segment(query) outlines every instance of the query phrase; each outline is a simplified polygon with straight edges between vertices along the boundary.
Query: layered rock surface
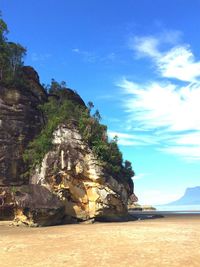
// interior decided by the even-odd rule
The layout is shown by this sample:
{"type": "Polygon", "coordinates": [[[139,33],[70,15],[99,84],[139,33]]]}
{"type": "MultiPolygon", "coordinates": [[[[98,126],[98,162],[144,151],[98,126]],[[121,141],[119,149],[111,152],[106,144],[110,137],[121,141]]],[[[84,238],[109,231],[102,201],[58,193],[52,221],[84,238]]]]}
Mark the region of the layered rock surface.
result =
{"type": "Polygon", "coordinates": [[[23,162],[22,157],[23,152],[29,141],[30,141],[39,133],[44,122],[42,114],[37,105],[44,103],[47,99],[47,95],[39,82],[38,74],[30,67],[24,67],[24,74],[27,84],[24,88],[10,88],[0,87],[0,186],[17,185],[21,185],[27,182],[22,174],[25,172],[26,167],[23,162]]]}
{"type": "Polygon", "coordinates": [[[57,195],[62,201],[65,207],[65,214],[70,216],[79,220],[87,220],[91,219],[102,220],[118,220],[127,214],[127,203],[129,194],[126,188],[127,184],[123,184],[116,181],[113,177],[109,176],[104,172],[104,168],[94,155],[92,151],[83,141],[81,136],[75,128],[70,128],[63,124],[58,127],[54,134],[53,143],[54,145],[54,149],[47,153],[42,163],[42,166],[37,171],[30,181],[32,184],[36,184],[44,186],[57,195]]]}
{"type": "Polygon", "coordinates": [[[44,187],[37,185],[22,185],[24,186],[8,187],[0,188],[0,220],[14,220],[15,225],[40,226],[56,225],[62,223],[65,215],[65,211],[64,206],[57,196],[44,187]]]}
{"type": "MultiPolygon", "coordinates": [[[[26,148],[28,143],[40,132],[45,123],[45,119],[38,105],[45,103],[49,97],[57,97],[53,95],[48,95],[40,84],[38,74],[30,67],[23,67],[23,76],[26,82],[23,87],[11,88],[7,88],[0,86],[0,220],[5,219],[14,219],[17,224],[23,224],[32,226],[49,225],[78,221],[94,220],[119,220],[124,219],[127,214],[127,201],[133,190],[131,183],[119,181],[107,174],[102,164],[95,156],[90,148],[83,141],[74,123],[69,126],[64,124],[59,126],[54,133],[53,140],[53,149],[46,154],[43,160],[41,167],[37,168],[31,177],[26,177],[25,174],[27,167],[23,161],[23,153],[26,148]]],[[[79,105],[86,106],[80,96],[70,89],[66,89],[64,97],[79,105]]]]}

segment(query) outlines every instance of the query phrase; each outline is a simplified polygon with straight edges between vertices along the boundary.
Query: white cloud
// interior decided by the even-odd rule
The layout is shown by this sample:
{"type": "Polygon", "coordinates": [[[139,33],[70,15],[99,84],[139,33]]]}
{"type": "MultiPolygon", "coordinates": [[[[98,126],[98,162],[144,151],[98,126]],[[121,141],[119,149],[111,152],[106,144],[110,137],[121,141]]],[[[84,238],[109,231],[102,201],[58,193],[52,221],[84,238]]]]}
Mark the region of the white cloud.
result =
{"type": "Polygon", "coordinates": [[[108,134],[109,138],[114,138],[116,135],[118,138],[118,143],[119,145],[128,146],[140,146],[154,144],[157,142],[153,138],[147,135],[147,136],[144,134],[136,134],[138,135],[123,133],[111,131],[108,131],[108,134]]]}
{"type": "Polygon", "coordinates": [[[136,174],[132,179],[134,180],[132,181],[136,180],[141,179],[149,175],[149,173],[138,173],[140,174],[136,174]]]}
{"type": "Polygon", "coordinates": [[[119,138],[130,139],[134,139],[138,137],[136,136],[131,134],[116,132],[112,131],[108,131],[109,138],[110,136],[112,138],[116,136],[119,138]]]}
{"type": "Polygon", "coordinates": [[[200,61],[196,60],[191,50],[189,45],[178,45],[179,38],[178,37],[179,33],[167,32],[157,37],[151,36],[135,37],[130,44],[131,48],[136,52],[137,57],[147,57],[151,58],[156,68],[157,73],[160,77],[156,80],[139,84],[125,78],[117,85],[121,87],[124,95],[123,104],[125,111],[129,114],[126,123],[129,127],[129,131],[136,129],[134,138],[126,136],[121,136],[121,142],[128,145],[136,141],[133,145],[150,144],[155,144],[158,150],[163,152],[177,155],[189,160],[200,160],[200,106],[199,102],[200,96],[200,61]],[[169,78],[185,82],[181,84],[170,81],[169,78]],[[166,51],[166,44],[168,48],[166,51]]]}
{"type": "Polygon", "coordinates": [[[139,203],[145,205],[157,205],[166,204],[175,200],[179,199],[183,194],[181,191],[175,193],[173,192],[164,191],[160,190],[143,190],[140,192],[135,194],[139,196],[139,203]]]}
{"type": "Polygon", "coordinates": [[[135,53],[137,57],[148,57],[152,59],[157,68],[157,72],[163,77],[170,78],[174,78],[183,81],[193,82],[197,80],[200,76],[200,61],[196,61],[194,56],[191,50],[189,45],[182,44],[178,44],[179,40],[180,32],[174,31],[167,31],[162,34],[156,37],[152,36],[145,36],[139,37],[137,36],[132,39],[130,43],[130,47],[135,53]],[[167,45],[168,49],[165,49],[167,45]]]}
{"type": "Polygon", "coordinates": [[[176,146],[174,143],[174,146],[169,147],[160,149],[160,151],[166,152],[170,154],[174,154],[185,158],[185,159],[189,161],[200,160],[200,146],[176,146]]]}
{"type": "Polygon", "coordinates": [[[183,134],[185,135],[178,136],[176,137],[175,135],[174,139],[176,142],[176,144],[181,145],[196,145],[200,146],[200,132],[192,132],[194,133],[183,134]]]}
{"type": "Polygon", "coordinates": [[[143,129],[153,130],[153,129],[162,127],[167,128],[168,131],[177,131],[196,130],[200,130],[200,107],[199,103],[200,95],[200,84],[191,84],[188,86],[179,87],[171,83],[162,83],[154,82],[147,84],[141,85],[133,83],[125,79],[123,79],[119,86],[123,89],[123,93],[130,95],[125,99],[124,104],[126,111],[129,112],[129,121],[137,121],[137,125],[138,125],[143,129]]]}
{"type": "Polygon", "coordinates": [[[181,42],[182,36],[183,35],[181,31],[175,30],[163,30],[158,36],[157,38],[162,42],[167,44],[176,45],[176,44],[181,42]]]}
{"type": "Polygon", "coordinates": [[[182,34],[180,31],[170,30],[166,30],[156,36],[148,35],[150,36],[135,36],[129,40],[129,45],[130,49],[134,50],[135,54],[139,57],[144,57],[146,56],[151,57],[155,59],[162,57],[162,51],[160,51],[163,44],[166,45],[176,45],[180,42],[182,34]]]}
{"type": "Polygon", "coordinates": [[[157,64],[161,73],[163,77],[174,78],[184,81],[195,82],[200,75],[200,61],[195,62],[195,60],[194,56],[189,47],[180,46],[172,48],[170,51],[167,52],[157,59],[157,64]]]}
{"type": "Polygon", "coordinates": [[[161,55],[158,49],[159,44],[159,40],[151,36],[147,36],[149,37],[134,37],[130,42],[130,48],[131,48],[137,52],[137,55],[138,57],[147,56],[155,58],[160,57],[161,55]]]}
{"type": "Polygon", "coordinates": [[[147,145],[150,139],[149,145],[153,143],[157,145],[158,149],[163,152],[177,155],[183,157],[188,160],[200,160],[200,106],[199,102],[200,96],[200,83],[195,83],[184,86],[178,86],[168,82],[166,83],[153,82],[139,85],[124,78],[119,85],[122,89],[123,94],[127,95],[124,100],[123,104],[126,112],[128,113],[127,124],[133,125],[141,130],[139,134],[135,133],[135,140],[139,139],[147,145]],[[145,134],[146,140],[142,139],[145,134]]]}

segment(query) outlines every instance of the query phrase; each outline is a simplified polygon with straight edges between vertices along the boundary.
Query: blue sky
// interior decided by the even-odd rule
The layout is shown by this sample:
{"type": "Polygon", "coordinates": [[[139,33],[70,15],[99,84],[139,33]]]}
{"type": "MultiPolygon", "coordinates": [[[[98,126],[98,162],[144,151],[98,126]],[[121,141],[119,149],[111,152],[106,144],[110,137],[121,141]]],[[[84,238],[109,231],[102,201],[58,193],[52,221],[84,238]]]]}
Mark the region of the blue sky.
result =
{"type": "Polygon", "coordinates": [[[100,111],[103,118],[103,123],[107,124],[110,136],[117,134],[119,138],[119,144],[125,159],[129,159],[132,163],[136,173],[135,182],[135,191],[141,203],[154,204],[166,203],[176,199],[183,194],[185,188],[200,185],[200,90],[200,47],[199,42],[200,22],[199,12],[200,8],[200,0],[176,0],[100,0],[62,0],[24,1],[0,0],[0,8],[10,30],[9,39],[23,44],[28,50],[24,64],[31,65],[38,71],[42,83],[49,83],[52,77],[59,81],[65,80],[68,86],[77,91],[87,103],[90,99],[100,111]]]}

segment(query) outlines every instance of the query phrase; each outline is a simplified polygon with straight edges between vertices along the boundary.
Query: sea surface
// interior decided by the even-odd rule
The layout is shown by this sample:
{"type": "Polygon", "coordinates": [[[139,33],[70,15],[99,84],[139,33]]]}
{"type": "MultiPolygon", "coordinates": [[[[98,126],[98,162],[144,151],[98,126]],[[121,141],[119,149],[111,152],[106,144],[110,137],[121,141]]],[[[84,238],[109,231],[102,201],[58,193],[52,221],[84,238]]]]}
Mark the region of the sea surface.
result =
{"type": "Polygon", "coordinates": [[[153,219],[160,218],[168,217],[175,218],[181,218],[187,216],[189,219],[192,215],[193,219],[195,215],[196,219],[198,217],[200,217],[200,205],[153,205],[156,209],[157,210],[139,211],[130,211],[129,213],[135,217],[139,220],[153,219]]]}
{"type": "Polygon", "coordinates": [[[159,211],[169,212],[176,213],[200,213],[200,205],[154,205],[154,206],[158,212],[159,211]]]}

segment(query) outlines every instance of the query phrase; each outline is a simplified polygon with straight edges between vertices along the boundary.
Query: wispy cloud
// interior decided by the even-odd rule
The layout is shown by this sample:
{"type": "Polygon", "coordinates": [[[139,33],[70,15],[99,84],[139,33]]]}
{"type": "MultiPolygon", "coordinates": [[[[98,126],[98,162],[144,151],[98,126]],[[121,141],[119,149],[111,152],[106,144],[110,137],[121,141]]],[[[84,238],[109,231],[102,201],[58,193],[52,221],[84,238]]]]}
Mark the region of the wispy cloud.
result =
{"type": "Polygon", "coordinates": [[[166,153],[173,154],[177,155],[184,158],[188,161],[199,161],[200,159],[200,146],[176,146],[176,144],[174,144],[174,146],[167,147],[165,148],[161,148],[160,151],[162,151],[166,153]]]}
{"type": "MultiPolygon", "coordinates": [[[[154,65],[159,79],[142,83],[136,83],[125,78],[124,77],[118,85],[121,88],[124,95],[123,105],[125,110],[128,113],[127,122],[130,131],[133,124],[132,129],[136,128],[140,130],[135,132],[134,139],[139,143],[148,144],[148,140],[152,139],[158,149],[163,152],[177,155],[185,158],[189,160],[200,160],[200,106],[199,102],[200,96],[200,61],[196,60],[189,45],[177,43],[180,41],[179,32],[168,32],[157,37],[151,36],[134,37],[129,47],[134,50],[137,57],[140,61],[143,56],[151,59],[154,65]],[[143,138],[145,135],[145,141],[143,138]]],[[[127,140],[131,141],[130,137],[123,137],[122,140],[127,140]]]]}
{"type": "Polygon", "coordinates": [[[130,47],[135,53],[136,57],[148,57],[152,59],[159,73],[163,77],[170,78],[174,78],[183,81],[191,82],[195,82],[200,75],[200,61],[196,61],[194,56],[189,45],[187,44],[178,44],[180,32],[175,31],[165,32],[157,37],[151,36],[133,37],[130,42],[130,47]],[[168,49],[166,49],[166,45],[168,49]]]}
{"type": "Polygon", "coordinates": [[[182,192],[178,192],[174,193],[175,192],[169,192],[162,190],[152,190],[148,189],[150,190],[144,190],[138,194],[136,191],[136,195],[139,195],[139,203],[145,205],[157,205],[166,204],[175,200],[179,199],[183,194],[182,192]]]}
{"type": "Polygon", "coordinates": [[[178,44],[174,45],[179,39],[180,33],[171,31],[172,32],[166,32],[158,37],[150,36],[134,37],[130,42],[130,47],[135,53],[136,57],[148,57],[152,59],[159,73],[163,77],[170,78],[174,78],[183,81],[192,82],[196,82],[200,76],[200,61],[196,61],[194,56],[189,45],[187,44],[178,44]],[[166,50],[166,45],[171,48],[166,50]]]}
{"type": "Polygon", "coordinates": [[[115,61],[116,57],[117,57],[115,53],[113,52],[107,53],[109,54],[100,55],[95,52],[91,51],[82,50],[78,48],[74,48],[73,47],[72,52],[78,54],[82,57],[85,62],[92,63],[100,62],[109,63],[115,61]]]}
{"type": "MultiPolygon", "coordinates": [[[[136,84],[124,79],[120,84],[124,94],[128,96],[123,103],[125,110],[128,114],[127,120],[127,124],[132,125],[140,129],[140,133],[135,132],[136,136],[135,139],[139,138],[141,141],[145,141],[140,139],[145,133],[146,139],[144,140],[154,140],[154,143],[158,145],[159,149],[164,152],[177,155],[189,159],[200,160],[200,107],[199,103],[200,95],[200,83],[190,84],[186,86],[177,86],[171,83],[161,84],[157,82],[142,85],[136,84]]],[[[153,143],[150,141],[149,145],[153,143]]]]}
{"type": "Polygon", "coordinates": [[[189,46],[178,46],[173,48],[168,52],[164,54],[157,60],[157,64],[160,71],[163,77],[175,78],[181,80],[181,81],[196,82],[200,75],[200,61],[195,61],[194,55],[193,54],[189,46]]]}
{"type": "Polygon", "coordinates": [[[158,58],[162,55],[161,54],[158,49],[159,43],[160,43],[159,40],[154,37],[150,36],[144,37],[139,37],[137,36],[130,40],[130,48],[135,51],[135,52],[138,57],[142,57],[147,56],[154,58],[158,58]]]}
{"type": "Polygon", "coordinates": [[[142,129],[152,130],[156,128],[164,128],[168,131],[200,130],[200,107],[199,103],[200,91],[200,83],[191,84],[188,86],[181,87],[171,83],[170,82],[166,83],[153,82],[148,84],[137,84],[125,79],[118,85],[123,89],[123,93],[129,95],[124,104],[126,111],[130,113],[129,117],[129,121],[137,121],[137,125],[142,129]]]}
{"type": "Polygon", "coordinates": [[[72,52],[79,53],[80,53],[80,49],[78,48],[74,48],[73,47],[72,52]]]}
{"type": "Polygon", "coordinates": [[[130,134],[118,132],[112,131],[108,131],[108,135],[111,139],[115,137],[116,135],[118,138],[118,143],[119,145],[128,146],[135,146],[139,145],[142,146],[146,145],[155,144],[157,141],[153,138],[148,135],[143,134],[139,135],[130,134]]]}
{"type": "Polygon", "coordinates": [[[101,61],[105,63],[107,63],[114,62],[117,58],[117,57],[116,53],[112,52],[111,52],[107,54],[105,54],[105,55],[101,57],[101,61]]]}
{"type": "Polygon", "coordinates": [[[134,180],[132,181],[136,180],[141,179],[147,176],[149,176],[149,173],[138,173],[140,174],[136,174],[132,179],[134,180]]]}
{"type": "Polygon", "coordinates": [[[51,56],[51,54],[47,53],[41,54],[43,53],[37,54],[39,53],[32,53],[31,56],[31,60],[36,62],[37,61],[44,61],[50,58],[51,56]]]}
{"type": "Polygon", "coordinates": [[[128,44],[129,44],[129,48],[134,51],[134,52],[138,57],[142,57],[147,56],[156,58],[161,56],[162,54],[166,49],[166,47],[175,46],[181,42],[182,36],[182,32],[175,30],[163,30],[162,32],[156,35],[140,36],[135,36],[130,38],[128,44]]]}
{"type": "Polygon", "coordinates": [[[84,61],[88,62],[89,63],[95,63],[98,57],[94,52],[93,52],[82,50],[78,48],[73,48],[72,51],[73,52],[82,56],[84,61]]]}

